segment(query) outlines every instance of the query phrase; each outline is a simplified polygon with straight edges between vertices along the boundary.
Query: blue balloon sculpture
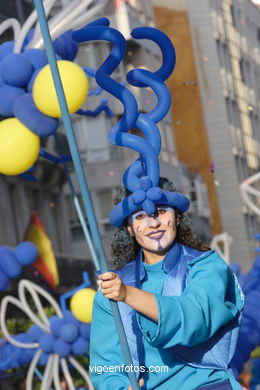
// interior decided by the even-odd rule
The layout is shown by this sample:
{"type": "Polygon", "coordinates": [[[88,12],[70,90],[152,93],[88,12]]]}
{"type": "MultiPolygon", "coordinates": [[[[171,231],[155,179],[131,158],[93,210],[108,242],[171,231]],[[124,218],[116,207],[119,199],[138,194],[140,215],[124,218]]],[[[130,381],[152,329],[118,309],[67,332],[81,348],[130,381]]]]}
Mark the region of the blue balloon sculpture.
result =
{"type": "Polygon", "coordinates": [[[163,63],[160,69],[155,72],[139,69],[131,70],[126,77],[129,84],[140,87],[150,87],[156,94],[158,101],[156,106],[149,112],[145,114],[138,112],[138,106],[134,95],[123,85],[113,80],[110,76],[119,65],[125,55],[126,47],[125,37],[118,31],[109,27],[109,20],[104,18],[98,25],[94,22],[73,33],[73,39],[78,42],[84,42],[92,40],[103,40],[112,43],[112,50],[108,57],[96,72],[95,77],[98,85],[118,99],[123,104],[124,110],[121,120],[109,131],[108,137],[111,144],[129,148],[139,152],[140,156],[126,171],[123,178],[124,185],[132,194],[114,207],[109,216],[111,223],[118,228],[122,225],[126,217],[142,208],[149,215],[155,213],[155,204],[162,204],[175,207],[184,213],[189,207],[189,200],[182,194],[164,191],[157,186],[160,178],[158,157],[161,147],[161,140],[160,133],[156,124],[166,115],[170,107],[171,100],[169,91],[164,82],[171,74],[175,65],[175,53],[173,45],[167,36],[158,29],[147,27],[136,28],[131,32],[134,39],[149,39],[157,43],[162,52],[163,63]],[[128,132],[135,127],[139,128],[144,133],[145,139],[128,132]]]}
{"type": "Polygon", "coordinates": [[[15,250],[7,246],[0,247],[0,291],[4,291],[8,286],[10,279],[16,278],[21,274],[23,266],[31,264],[36,260],[38,256],[38,252],[37,248],[33,243],[29,242],[22,242],[17,246],[15,250]]]}
{"type": "MultiPolygon", "coordinates": [[[[55,134],[59,125],[59,119],[50,117],[38,110],[34,102],[32,92],[34,82],[36,77],[40,71],[48,62],[46,54],[44,50],[26,48],[33,36],[33,31],[30,31],[27,36],[23,45],[21,53],[14,53],[14,42],[11,41],[0,44],[0,115],[7,117],[15,117],[19,120],[31,131],[39,136],[44,138],[55,134]]],[[[78,52],[78,43],[72,39],[72,29],[64,33],[53,42],[55,53],[57,58],[70,61],[74,60],[78,52]]],[[[78,110],[77,114],[82,115],[95,117],[103,111],[109,118],[114,115],[109,107],[107,99],[102,99],[100,103],[95,110],[78,110]]],[[[99,87],[93,90],[89,90],[88,96],[97,96],[101,94],[103,89],[99,87]]],[[[85,73],[91,77],[95,77],[95,70],[90,68],[84,68],[85,73]]],[[[30,181],[35,181],[35,178],[27,173],[22,173],[20,176],[30,181]]],[[[53,162],[53,159],[43,156],[53,162]]],[[[55,163],[61,162],[58,158],[55,163]]],[[[99,23],[103,23],[102,17],[99,23]]],[[[40,149],[40,155],[42,155],[42,149],[40,149]]]]}
{"type": "MultiPolygon", "coordinates": [[[[52,333],[51,334],[44,332],[41,328],[34,324],[26,333],[23,333],[13,336],[16,340],[25,343],[39,343],[39,347],[43,352],[39,362],[40,366],[45,366],[48,360],[50,354],[55,353],[62,358],[72,355],[87,355],[89,350],[90,330],[90,324],[79,322],[70,311],[67,311],[62,319],[55,316],[50,317],[51,329],[52,333]]],[[[11,368],[18,368],[31,362],[36,350],[32,348],[26,349],[17,347],[11,344],[6,339],[0,339],[0,371],[5,371],[11,368]]]]}
{"type": "Polygon", "coordinates": [[[46,54],[43,50],[33,49],[18,54],[8,52],[2,55],[3,58],[0,64],[0,78],[2,81],[0,89],[0,114],[6,117],[11,117],[15,116],[34,133],[42,137],[47,137],[52,134],[57,130],[59,123],[57,119],[49,117],[39,111],[34,104],[31,91],[32,87],[32,83],[40,69],[48,63],[46,54]]]}
{"type": "MultiPolygon", "coordinates": [[[[83,272],[83,283],[74,289],[60,296],[60,304],[62,316],[54,315],[48,318],[49,326],[49,331],[48,333],[36,324],[32,325],[28,331],[11,337],[24,344],[36,344],[35,348],[24,348],[18,347],[12,344],[6,339],[0,339],[0,371],[4,371],[13,368],[17,368],[23,365],[31,362],[35,354],[39,349],[42,353],[39,362],[42,367],[46,365],[51,354],[55,354],[62,358],[66,358],[70,356],[81,355],[88,356],[91,324],[89,323],[83,323],[76,319],[72,312],[67,309],[67,302],[79,289],[90,287],[90,280],[87,272],[83,272]]],[[[26,243],[22,243],[15,249],[23,264],[28,261],[28,255],[26,255],[26,245],[21,245],[26,243]]]]}
{"type": "MultiPolygon", "coordinates": [[[[250,272],[240,280],[242,281],[241,285],[245,296],[245,304],[238,339],[236,351],[232,360],[231,367],[237,377],[242,372],[244,364],[249,360],[251,352],[258,346],[260,345],[260,256],[257,256],[250,272]]],[[[260,239],[260,236],[255,238],[260,239]]]]}
{"type": "Polygon", "coordinates": [[[252,364],[252,378],[250,382],[250,389],[252,390],[256,390],[258,386],[259,388],[260,382],[260,358],[255,358],[257,359],[253,359],[252,364]]]}

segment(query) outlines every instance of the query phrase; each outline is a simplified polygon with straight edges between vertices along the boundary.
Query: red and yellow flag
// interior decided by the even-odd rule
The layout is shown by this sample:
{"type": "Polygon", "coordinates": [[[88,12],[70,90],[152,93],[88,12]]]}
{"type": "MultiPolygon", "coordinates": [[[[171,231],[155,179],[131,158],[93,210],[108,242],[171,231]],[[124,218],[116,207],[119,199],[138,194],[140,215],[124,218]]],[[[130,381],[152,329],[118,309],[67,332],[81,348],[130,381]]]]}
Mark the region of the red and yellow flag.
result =
{"type": "Polygon", "coordinates": [[[42,275],[46,280],[52,289],[55,289],[59,283],[59,278],[56,260],[52,246],[51,242],[45,230],[41,220],[39,216],[33,211],[29,226],[25,235],[25,240],[34,243],[38,249],[39,256],[33,265],[42,275]]]}

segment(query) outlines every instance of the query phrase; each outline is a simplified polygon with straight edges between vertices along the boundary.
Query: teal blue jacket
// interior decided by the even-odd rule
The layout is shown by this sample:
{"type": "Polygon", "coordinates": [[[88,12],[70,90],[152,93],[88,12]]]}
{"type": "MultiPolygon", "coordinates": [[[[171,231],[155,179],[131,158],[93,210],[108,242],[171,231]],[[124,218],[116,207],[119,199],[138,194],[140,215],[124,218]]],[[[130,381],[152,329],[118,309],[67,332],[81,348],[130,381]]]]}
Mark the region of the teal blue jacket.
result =
{"type": "MultiPolygon", "coordinates": [[[[137,312],[135,327],[138,323],[136,330],[137,339],[133,337],[130,325],[134,322],[132,317],[130,322],[122,316],[131,350],[134,339],[137,346],[142,344],[143,350],[142,356],[139,356],[139,361],[145,366],[153,364],[154,367],[168,366],[167,372],[148,372],[140,373],[145,381],[144,389],[156,389],[165,390],[170,388],[174,389],[191,390],[208,384],[221,382],[230,379],[234,389],[241,389],[232,376],[228,368],[212,367],[206,367],[180,358],[173,351],[181,347],[188,350],[201,343],[211,339],[219,330],[226,326],[238,317],[243,305],[243,301],[239,288],[236,283],[232,284],[234,288],[230,290],[230,281],[234,280],[228,265],[213,251],[202,254],[196,254],[199,261],[191,260],[188,267],[187,282],[185,286],[179,286],[180,292],[171,296],[166,296],[165,292],[166,280],[170,273],[175,273],[179,268],[180,253],[182,246],[175,244],[160,264],[156,264],[149,269],[161,267],[155,278],[146,266],[141,262],[140,274],[138,278],[132,271],[132,279],[128,277],[129,284],[137,283],[140,276],[140,287],[154,294],[158,305],[159,319],[156,323],[137,312]]],[[[129,385],[127,374],[122,368],[124,363],[108,300],[98,291],[94,304],[90,351],[91,376],[95,389],[110,390],[108,389],[126,390],[129,385]]],[[[126,274],[125,270],[132,266],[129,262],[120,273],[124,280],[126,274]]]]}

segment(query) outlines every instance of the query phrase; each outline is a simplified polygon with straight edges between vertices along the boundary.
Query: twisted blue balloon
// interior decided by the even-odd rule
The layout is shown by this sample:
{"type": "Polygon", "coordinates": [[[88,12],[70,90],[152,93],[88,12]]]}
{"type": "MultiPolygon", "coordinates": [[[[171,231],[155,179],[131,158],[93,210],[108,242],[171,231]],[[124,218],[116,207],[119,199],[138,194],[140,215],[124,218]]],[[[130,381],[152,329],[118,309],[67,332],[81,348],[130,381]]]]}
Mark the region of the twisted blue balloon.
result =
{"type": "Polygon", "coordinates": [[[18,277],[21,273],[24,266],[32,264],[37,259],[38,255],[38,250],[36,246],[31,242],[21,242],[14,250],[10,247],[6,246],[1,246],[0,249],[0,291],[5,291],[9,284],[10,280],[18,277]]]}
{"type": "Polygon", "coordinates": [[[74,32],[73,39],[78,42],[83,42],[93,40],[105,40],[113,44],[110,54],[96,72],[96,78],[97,84],[117,98],[123,104],[124,110],[122,117],[119,121],[111,130],[108,135],[109,140],[112,144],[133,149],[141,155],[126,171],[123,178],[124,185],[132,194],[114,207],[109,217],[111,223],[117,227],[122,225],[126,217],[139,209],[144,209],[149,215],[155,213],[155,204],[166,204],[177,208],[184,213],[189,207],[189,200],[181,194],[166,192],[157,186],[160,178],[158,156],[161,149],[161,138],[159,130],[156,125],[167,113],[170,107],[171,99],[169,91],[164,82],[173,71],[175,64],[175,52],[172,43],[164,33],[154,28],[146,27],[137,28],[132,31],[133,38],[142,39],[150,39],[159,45],[162,53],[162,66],[155,72],[139,69],[132,70],[127,73],[127,80],[129,84],[139,87],[150,87],[157,96],[157,105],[149,112],[145,114],[139,113],[136,100],[132,93],[124,86],[113,80],[110,76],[122,60],[125,53],[126,42],[122,34],[118,31],[109,27],[107,20],[103,25],[96,26],[95,23],[86,26],[82,29],[74,32]],[[144,133],[145,139],[127,132],[136,126],[144,133]]]}

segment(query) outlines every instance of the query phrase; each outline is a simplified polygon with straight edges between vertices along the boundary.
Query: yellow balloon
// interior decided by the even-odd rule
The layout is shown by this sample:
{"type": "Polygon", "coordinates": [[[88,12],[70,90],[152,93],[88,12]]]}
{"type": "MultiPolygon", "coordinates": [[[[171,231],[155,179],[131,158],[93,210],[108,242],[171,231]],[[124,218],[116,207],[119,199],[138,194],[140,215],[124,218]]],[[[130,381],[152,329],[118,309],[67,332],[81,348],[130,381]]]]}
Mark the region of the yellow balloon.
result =
{"type": "MultiPolygon", "coordinates": [[[[57,62],[68,107],[70,113],[76,112],[83,104],[86,99],[88,91],[88,80],[86,75],[80,66],[70,61],[61,60],[57,62]]],[[[51,117],[62,117],[57,96],[51,73],[50,66],[46,65],[39,73],[36,78],[33,85],[33,95],[34,103],[41,112],[51,117]]]]}
{"type": "Polygon", "coordinates": [[[35,162],[38,156],[40,147],[40,141],[39,137],[31,131],[16,118],[9,118],[0,122],[0,173],[7,175],[18,175],[28,170],[35,162]]]}
{"type": "Polygon", "coordinates": [[[70,308],[75,317],[80,321],[86,323],[90,323],[92,319],[92,310],[94,298],[95,297],[96,291],[90,288],[85,288],[76,292],[71,299],[70,304],[70,308]]]}

